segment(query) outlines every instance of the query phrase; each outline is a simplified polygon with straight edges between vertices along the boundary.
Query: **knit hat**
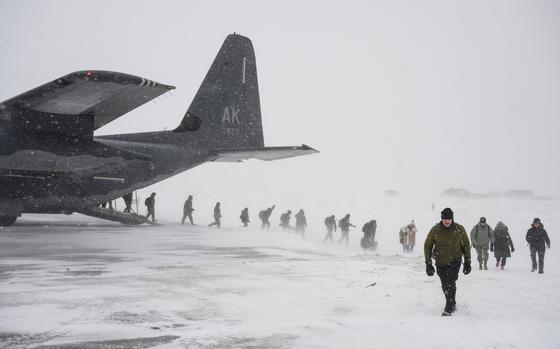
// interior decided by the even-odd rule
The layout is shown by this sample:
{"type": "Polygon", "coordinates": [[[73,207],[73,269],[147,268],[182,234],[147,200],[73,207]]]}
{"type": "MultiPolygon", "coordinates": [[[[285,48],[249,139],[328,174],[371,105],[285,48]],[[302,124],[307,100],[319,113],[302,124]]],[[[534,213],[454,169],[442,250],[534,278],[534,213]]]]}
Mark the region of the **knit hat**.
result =
{"type": "Polygon", "coordinates": [[[441,210],[441,219],[453,219],[453,215],[454,215],[453,211],[449,208],[445,208],[442,212],[441,210]]]}
{"type": "Polygon", "coordinates": [[[486,218],[485,217],[481,217],[480,219],[480,223],[486,223],[486,218]]]}
{"type": "Polygon", "coordinates": [[[533,223],[534,224],[541,224],[541,222],[539,218],[534,218],[533,223]]]}

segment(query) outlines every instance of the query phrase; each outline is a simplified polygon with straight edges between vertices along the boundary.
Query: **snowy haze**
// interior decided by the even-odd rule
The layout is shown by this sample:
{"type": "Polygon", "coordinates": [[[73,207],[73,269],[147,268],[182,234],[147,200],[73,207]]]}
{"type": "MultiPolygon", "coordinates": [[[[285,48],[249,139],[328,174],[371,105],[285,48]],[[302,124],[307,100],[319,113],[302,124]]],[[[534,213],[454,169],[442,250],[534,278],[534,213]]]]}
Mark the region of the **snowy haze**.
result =
{"type": "Polygon", "coordinates": [[[414,194],[438,194],[449,186],[464,187],[476,192],[527,188],[541,195],[556,196],[560,195],[560,97],[560,6],[555,1],[429,2],[400,1],[326,2],[297,1],[274,4],[257,1],[142,2],[138,1],[0,1],[0,65],[2,80],[0,96],[3,100],[75,70],[100,69],[126,72],[177,86],[177,90],[126,115],[99,130],[98,134],[124,133],[177,127],[226,35],[234,31],[252,38],[256,53],[266,145],[293,145],[305,143],[321,151],[319,155],[274,163],[210,164],[177,177],[155,188],[174,188],[170,195],[194,193],[202,195],[213,189],[220,193],[259,190],[325,199],[328,195],[372,195],[391,189],[414,194]]]}
{"type": "Polygon", "coordinates": [[[560,66],[560,3],[552,1],[350,1],[330,2],[308,1],[0,1],[0,101],[72,72],[87,69],[110,70],[133,74],[176,86],[175,90],[101,128],[96,135],[172,129],[179,124],[226,35],[235,32],[250,37],[256,53],[265,143],[269,146],[308,144],[322,152],[315,155],[272,162],[249,161],[242,164],[208,163],[138,192],[141,213],[145,213],[143,199],[153,191],[157,192],[156,214],[161,226],[128,227],[78,215],[23,215],[14,226],[0,229],[0,349],[127,339],[104,347],[213,348],[410,348],[412,344],[437,348],[558,348],[560,324],[560,251],[556,233],[560,228],[560,66]],[[475,255],[471,275],[459,275],[457,313],[447,320],[440,317],[444,302],[438,278],[425,276],[421,243],[445,206],[454,208],[456,220],[469,230],[484,215],[493,228],[500,219],[508,225],[516,248],[504,271],[496,270],[491,256],[489,271],[478,271],[475,255]],[[547,251],[544,276],[530,272],[529,252],[523,238],[534,216],[542,218],[553,244],[547,251]],[[439,193],[452,186],[479,192],[525,188],[556,200],[442,198],[439,193]],[[351,213],[350,246],[324,244],[324,217],[333,213],[339,217],[351,213]],[[309,225],[304,240],[278,228],[280,213],[304,207],[309,225]],[[414,218],[419,229],[415,252],[403,255],[398,240],[398,229],[414,218]],[[379,249],[364,253],[359,245],[362,224],[377,218],[379,249]],[[187,195],[193,194],[196,227],[178,225],[187,195]],[[257,211],[276,204],[268,234],[258,229],[257,211]],[[222,201],[223,229],[208,229],[215,201],[222,201]],[[238,216],[243,207],[249,207],[251,227],[241,230],[238,216]],[[390,198],[383,193],[390,188],[403,194],[390,198]]]}

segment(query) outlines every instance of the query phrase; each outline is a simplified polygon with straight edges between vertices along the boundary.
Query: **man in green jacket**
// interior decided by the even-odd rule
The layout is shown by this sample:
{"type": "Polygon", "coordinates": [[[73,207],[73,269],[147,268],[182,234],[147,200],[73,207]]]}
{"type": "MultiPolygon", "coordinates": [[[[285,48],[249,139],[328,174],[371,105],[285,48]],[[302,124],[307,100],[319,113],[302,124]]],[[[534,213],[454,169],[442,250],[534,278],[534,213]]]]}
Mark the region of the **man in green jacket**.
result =
{"type": "Polygon", "coordinates": [[[448,316],[456,310],[456,283],[462,259],[464,255],[463,273],[466,275],[470,273],[471,266],[470,243],[465,228],[453,220],[453,211],[449,208],[445,208],[441,213],[441,221],[432,228],[428,234],[424,244],[424,249],[426,268],[426,275],[433,276],[435,270],[432,264],[432,259],[434,257],[438,275],[441,281],[442,289],[446,299],[446,304],[442,316],[448,316]]]}

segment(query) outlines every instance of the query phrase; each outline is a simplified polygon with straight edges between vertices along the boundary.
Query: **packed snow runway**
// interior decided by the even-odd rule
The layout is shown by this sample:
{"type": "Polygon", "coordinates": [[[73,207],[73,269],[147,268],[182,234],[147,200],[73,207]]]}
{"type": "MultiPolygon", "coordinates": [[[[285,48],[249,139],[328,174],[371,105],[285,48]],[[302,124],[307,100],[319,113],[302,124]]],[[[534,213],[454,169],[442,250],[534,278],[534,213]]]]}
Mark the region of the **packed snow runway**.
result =
{"type": "MultiPolygon", "coordinates": [[[[0,230],[0,348],[150,348],[422,348],[560,348],[560,281],[557,255],[548,250],[544,276],[529,272],[529,255],[520,233],[513,236],[517,250],[503,272],[493,266],[486,272],[477,270],[475,256],[471,276],[461,275],[458,284],[458,312],[448,319],[440,316],[444,302],[438,278],[425,276],[421,246],[427,230],[421,227],[415,253],[407,255],[382,248],[376,253],[364,253],[357,247],[358,231],[351,235],[351,247],[323,244],[321,227],[315,227],[307,241],[276,229],[266,232],[255,229],[219,229],[169,223],[161,226],[125,227],[77,215],[69,216],[26,215],[14,226],[0,230]]],[[[392,240],[380,237],[382,246],[392,240]]]]}

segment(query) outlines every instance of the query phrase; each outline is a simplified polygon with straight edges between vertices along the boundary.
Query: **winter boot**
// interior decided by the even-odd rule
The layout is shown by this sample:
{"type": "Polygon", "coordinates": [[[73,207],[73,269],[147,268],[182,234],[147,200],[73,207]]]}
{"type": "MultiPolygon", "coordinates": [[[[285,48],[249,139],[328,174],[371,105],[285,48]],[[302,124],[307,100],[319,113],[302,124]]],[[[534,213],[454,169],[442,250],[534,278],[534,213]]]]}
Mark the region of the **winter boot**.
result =
{"type": "Polygon", "coordinates": [[[504,265],[502,265],[500,266],[501,270],[504,270],[504,265]]]}
{"type": "Polygon", "coordinates": [[[450,299],[446,304],[446,305],[443,312],[442,311],[442,316],[449,316],[453,313],[454,309],[454,305],[453,307],[450,299]]]}
{"type": "Polygon", "coordinates": [[[443,309],[442,316],[447,316],[451,315],[452,311],[451,312],[452,296],[449,292],[450,291],[444,292],[446,301],[444,311],[443,309]]]}
{"type": "Polygon", "coordinates": [[[487,263],[486,259],[484,262],[484,270],[488,270],[487,263]]]}
{"type": "Polygon", "coordinates": [[[482,270],[483,269],[482,264],[482,262],[479,262],[479,270],[482,270]]]}
{"type": "Polygon", "coordinates": [[[498,268],[500,264],[499,260],[497,260],[496,264],[496,268],[498,268]]]}
{"type": "Polygon", "coordinates": [[[450,309],[451,313],[455,312],[456,310],[456,299],[455,301],[456,293],[456,288],[450,290],[450,309]]]}

